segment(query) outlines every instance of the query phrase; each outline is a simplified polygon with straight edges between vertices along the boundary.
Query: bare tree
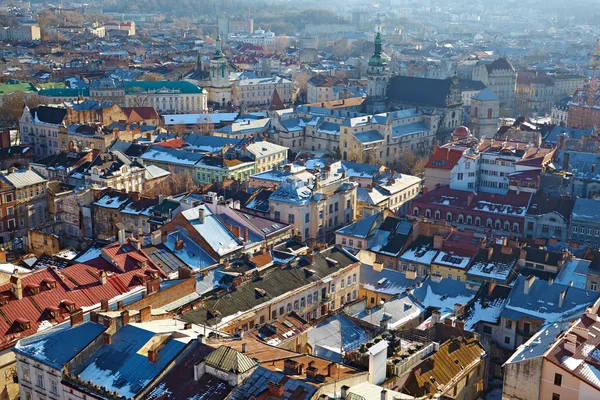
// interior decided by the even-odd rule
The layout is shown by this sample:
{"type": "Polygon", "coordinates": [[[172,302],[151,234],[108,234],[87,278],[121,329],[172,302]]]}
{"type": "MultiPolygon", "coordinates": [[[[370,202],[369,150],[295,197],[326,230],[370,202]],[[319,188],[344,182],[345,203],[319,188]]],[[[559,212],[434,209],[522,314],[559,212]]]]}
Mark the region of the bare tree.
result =
{"type": "Polygon", "coordinates": [[[135,88],[133,93],[129,95],[129,105],[132,107],[147,107],[152,106],[152,102],[151,95],[148,93],[143,92],[142,88],[135,88]]]}
{"type": "Polygon", "coordinates": [[[0,108],[0,121],[4,127],[18,126],[18,123],[23,111],[24,106],[26,105],[30,108],[34,108],[43,103],[40,97],[36,95],[29,95],[23,92],[16,92],[6,96],[4,103],[0,108]]]}

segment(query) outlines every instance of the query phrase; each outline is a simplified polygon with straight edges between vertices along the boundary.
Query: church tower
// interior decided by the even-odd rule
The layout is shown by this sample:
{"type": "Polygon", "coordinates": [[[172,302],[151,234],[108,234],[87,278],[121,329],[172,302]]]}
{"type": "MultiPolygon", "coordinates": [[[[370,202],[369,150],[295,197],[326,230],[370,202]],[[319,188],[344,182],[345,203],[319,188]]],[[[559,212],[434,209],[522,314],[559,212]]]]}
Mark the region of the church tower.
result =
{"type": "Polygon", "coordinates": [[[385,100],[388,81],[388,77],[386,69],[387,63],[382,57],[382,46],[383,42],[380,31],[378,32],[375,38],[374,45],[374,54],[369,58],[367,73],[368,78],[367,109],[367,113],[375,113],[385,111],[385,100]]]}
{"type": "Polygon", "coordinates": [[[216,50],[213,57],[210,62],[210,78],[209,101],[224,106],[231,102],[232,92],[229,82],[229,78],[228,61],[222,51],[222,45],[220,35],[217,35],[216,42],[216,50]]]}

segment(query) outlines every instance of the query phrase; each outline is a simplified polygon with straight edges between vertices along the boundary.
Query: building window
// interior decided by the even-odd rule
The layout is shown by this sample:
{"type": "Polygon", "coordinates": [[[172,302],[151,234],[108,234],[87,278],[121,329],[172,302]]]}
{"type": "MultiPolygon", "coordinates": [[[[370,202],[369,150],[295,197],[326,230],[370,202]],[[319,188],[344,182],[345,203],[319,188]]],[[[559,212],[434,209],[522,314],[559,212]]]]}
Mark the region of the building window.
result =
{"type": "Polygon", "coordinates": [[[296,300],[294,302],[294,310],[298,310],[299,308],[299,302],[300,301],[296,300]]]}
{"type": "Polygon", "coordinates": [[[23,379],[27,382],[31,382],[30,373],[30,369],[28,367],[24,367],[23,370],[23,379]]]}
{"type": "Polygon", "coordinates": [[[288,219],[290,224],[293,224],[295,222],[295,218],[294,214],[289,214],[289,215],[288,219]]]}
{"type": "Polygon", "coordinates": [[[310,221],[310,215],[311,214],[307,213],[305,215],[305,223],[309,223],[310,221]]]}
{"type": "Polygon", "coordinates": [[[318,292],[314,292],[313,295],[313,302],[316,303],[318,302],[318,292]]]}
{"type": "Polygon", "coordinates": [[[559,386],[561,386],[562,382],[562,375],[557,373],[555,373],[554,380],[554,385],[559,386]]]}
{"type": "Polygon", "coordinates": [[[597,291],[597,282],[591,282],[590,286],[590,290],[595,291],[597,291]]]}
{"type": "Polygon", "coordinates": [[[331,293],[334,293],[335,291],[335,283],[332,283],[331,286],[331,293]]]}
{"type": "Polygon", "coordinates": [[[419,214],[419,208],[417,207],[416,206],[413,210],[413,215],[418,216],[419,214]]]}
{"type": "Polygon", "coordinates": [[[492,327],[491,327],[487,325],[483,325],[483,333],[489,335],[493,334],[492,333],[492,327]]]}
{"type": "Polygon", "coordinates": [[[50,380],[50,382],[51,386],[50,391],[55,394],[58,394],[58,387],[56,381],[52,380],[50,380]]]}
{"type": "Polygon", "coordinates": [[[510,344],[510,337],[506,336],[505,335],[504,342],[506,344],[510,344]]]}
{"type": "Polygon", "coordinates": [[[37,381],[37,386],[41,388],[44,388],[44,379],[42,374],[36,373],[37,381]]]}
{"type": "Polygon", "coordinates": [[[449,280],[452,280],[453,276],[450,272],[447,276],[449,280]]]}
{"type": "Polygon", "coordinates": [[[554,393],[552,395],[552,400],[560,400],[560,394],[554,393]]]}
{"type": "Polygon", "coordinates": [[[505,320],[505,328],[508,329],[512,329],[512,320],[505,320]]]}
{"type": "Polygon", "coordinates": [[[276,221],[280,221],[280,213],[279,211],[275,211],[274,214],[274,218],[276,221]]]}

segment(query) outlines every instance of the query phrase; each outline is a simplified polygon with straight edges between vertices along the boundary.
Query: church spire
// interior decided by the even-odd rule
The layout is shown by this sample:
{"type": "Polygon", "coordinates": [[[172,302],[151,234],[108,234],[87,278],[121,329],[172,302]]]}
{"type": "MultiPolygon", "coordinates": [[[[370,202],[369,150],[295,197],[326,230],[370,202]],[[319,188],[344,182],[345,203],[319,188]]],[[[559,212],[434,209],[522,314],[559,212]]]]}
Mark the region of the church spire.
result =
{"type": "Polygon", "coordinates": [[[224,55],[222,51],[222,46],[220,34],[217,34],[216,41],[216,50],[214,56],[215,59],[222,58],[224,57],[224,55]]]}
{"type": "Polygon", "coordinates": [[[383,40],[380,32],[379,29],[375,37],[374,44],[374,53],[369,60],[369,65],[372,66],[382,66],[386,64],[382,57],[382,50],[383,40]]]}

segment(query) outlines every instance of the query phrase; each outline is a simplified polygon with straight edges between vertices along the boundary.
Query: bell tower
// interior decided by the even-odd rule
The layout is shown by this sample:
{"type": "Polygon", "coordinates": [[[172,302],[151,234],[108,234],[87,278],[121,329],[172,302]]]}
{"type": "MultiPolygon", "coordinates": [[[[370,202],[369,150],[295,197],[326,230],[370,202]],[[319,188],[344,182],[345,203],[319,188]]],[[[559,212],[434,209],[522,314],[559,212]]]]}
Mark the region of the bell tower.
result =
{"type": "Polygon", "coordinates": [[[385,103],[386,91],[389,78],[386,71],[387,63],[382,57],[382,50],[383,40],[380,31],[376,35],[374,42],[374,54],[369,58],[367,73],[368,78],[367,91],[367,112],[372,113],[385,111],[385,103]]]}
{"type": "Polygon", "coordinates": [[[210,61],[210,77],[209,100],[211,102],[224,106],[231,101],[232,93],[229,82],[228,60],[227,59],[222,51],[222,44],[220,35],[217,35],[216,42],[216,49],[213,57],[210,61]]]}

